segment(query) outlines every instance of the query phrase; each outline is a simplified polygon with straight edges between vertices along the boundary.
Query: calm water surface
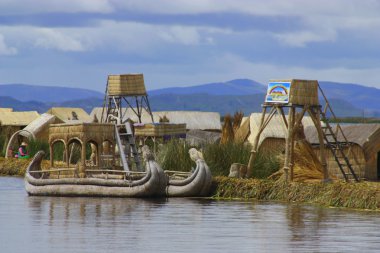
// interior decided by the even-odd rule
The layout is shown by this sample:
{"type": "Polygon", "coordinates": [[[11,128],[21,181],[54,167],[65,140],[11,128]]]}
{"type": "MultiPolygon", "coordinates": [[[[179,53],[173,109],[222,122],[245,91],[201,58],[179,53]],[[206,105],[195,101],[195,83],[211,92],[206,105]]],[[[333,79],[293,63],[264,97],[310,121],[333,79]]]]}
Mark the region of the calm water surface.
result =
{"type": "Polygon", "coordinates": [[[380,252],[380,214],[373,212],[351,211],[339,209],[320,208],[315,206],[257,202],[215,201],[191,199],[146,200],[136,199],[76,198],[28,197],[24,190],[23,180],[19,178],[0,177],[0,252],[120,252],[380,252]]]}

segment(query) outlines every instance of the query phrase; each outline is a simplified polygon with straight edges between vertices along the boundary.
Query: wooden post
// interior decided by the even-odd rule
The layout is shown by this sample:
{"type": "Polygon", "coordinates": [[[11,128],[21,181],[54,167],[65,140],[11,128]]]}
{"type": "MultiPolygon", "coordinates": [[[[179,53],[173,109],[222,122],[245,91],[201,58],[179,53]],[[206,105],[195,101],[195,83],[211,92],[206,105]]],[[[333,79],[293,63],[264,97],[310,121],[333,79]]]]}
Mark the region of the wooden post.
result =
{"type": "Polygon", "coordinates": [[[65,154],[65,158],[67,165],[68,169],[70,167],[69,154],[68,150],[68,146],[65,142],[64,146],[65,154]]]}
{"type": "Polygon", "coordinates": [[[100,144],[98,144],[104,142],[102,141],[97,143],[96,144],[96,167],[97,165],[99,169],[100,167],[100,154],[104,153],[103,152],[103,146],[100,144]]]}
{"type": "MultiPolygon", "coordinates": [[[[289,126],[291,125],[292,127],[291,135],[289,136],[290,146],[290,156],[289,160],[290,172],[290,181],[292,182],[294,178],[294,151],[295,139],[294,139],[296,127],[295,129],[296,118],[295,115],[296,115],[296,111],[295,107],[292,106],[292,110],[289,111],[292,120],[293,121],[289,122],[289,126]]],[[[290,127],[288,127],[288,131],[289,129],[290,127]]],[[[302,120],[302,117],[301,118],[302,120]]]]}
{"type": "MultiPolygon", "coordinates": [[[[252,173],[253,167],[253,163],[256,157],[257,153],[257,149],[260,136],[261,132],[260,131],[263,126],[266,112],[266,107],[263,107],[262,112],[260,126],[259,132],[255,138],[253,146],[251,150],[251,152],[247,168],[247,177],[250,177],[252,173]]],[[[249,118],[246,120],[250,120],[249,118]]]]}
{"type": "Polygon", "coordinates": [[[320,148],[320,159],[323,169],[324,181],[330,180],[329,179],[326,157],[324,145],[324,141],[322,127],[321,125],[319,112],[320,111],[316,112],[313,110],[308,109],[308,113],[309,113],[312,119],[317,130],[319,140],[320,148]]]}
{"type": "Polygon", "coordinates": [[[53,147],[54,143],[50,143],[49,147],[50,155],[50,167],[53,167],[54,163],[53,159],[54,157],[53,153],[54,151],[53,147]]]}
{"type": "Polygon", "coordinates": [[[86,143],[84,142],[82,143],[81,144],[81,164],[82,164],[84,171],[85,169],[86,163],[85,165],[86,159],[86,143]]]}
{"type": "Polygon", "coordinates": [[[110,143],[110,149],[111,147],[110,152],[112,155],[112,166],[114,166],[116,162],[115,159],[115,155],[116,141],[114,143],[110,143]]]}
{"type": "Polygon", "coordinates": [[[289,182],[289,170],[291,166],[290,165],[291,158],[293,154],[291,153],[292,151],[292,136],[294,125],[295,106],[291,106],[289,109],[288,124],[288,131],[286,139],[285,154],[285,158],[284,165],[283,170],[284,168],[285,180],[287,182],[289,182]]]}

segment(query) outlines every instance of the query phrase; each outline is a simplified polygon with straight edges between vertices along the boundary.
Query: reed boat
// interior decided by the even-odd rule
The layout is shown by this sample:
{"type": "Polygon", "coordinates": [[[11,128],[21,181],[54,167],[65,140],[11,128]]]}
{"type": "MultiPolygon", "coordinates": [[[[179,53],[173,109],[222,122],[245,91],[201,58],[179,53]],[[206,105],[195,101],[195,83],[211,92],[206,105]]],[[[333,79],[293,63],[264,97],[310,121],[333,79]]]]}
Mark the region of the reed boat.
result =
{"type": "Polygon", "coordinates": [[[134,144],[132,134],[124,131],[130,131],[129,124],[125,130],[114,124],[108,123],[80,123],[78,124],[52,124],[49,128],[50,166],[48,170],[41,170],[41,162],[45,154],[42,150],[36,154],[27,168],[25,178],[25,187],[28,195],[57,196],[77,196],[124,197],[148,197],[165,196],[165,190],[167,183],[167,178],[163,171],[154,159],[153,155],[146,145],[142,151],[145,162],[145,168],[134,145],[133,147],[134,153],[127,152],[127,148],[134,144]],[[59,142],[62,148],[57,148],[59,142]],[[57,158],[61,154],[61,161],[57,158]]]}
{"type": "Polygon", "coordinates": [[[40,150],[34,157],[27,168],[25,178],[25,188],[28,194],[32,196],[73,196],[96,197],[159,197],[165,195],[165,189],[167,185],[167,179],[161,167],[153,160],[146,161],[146,165],[145,172],[141,172],[117,170],[88,170],[80,177],[78,171],[74,168],[41,170],[41,162],[45,154],[40,150]],[[73,177],[67,177],[66,174],[73,174],[73,177]]]}
{"type": "Polygon", "coordinates": [[[194,148],[189,150],[190,157],[196,164],[196,168],[191,172],[169,171],[165,171],[165,173],[168,177],[168,183],[166,189],[166,195],[169,197],[198,197],[207,196],[210,192],[212,181],[212,177],[211,172],[204,159],[202,153],[198,151],[194,148]]]}

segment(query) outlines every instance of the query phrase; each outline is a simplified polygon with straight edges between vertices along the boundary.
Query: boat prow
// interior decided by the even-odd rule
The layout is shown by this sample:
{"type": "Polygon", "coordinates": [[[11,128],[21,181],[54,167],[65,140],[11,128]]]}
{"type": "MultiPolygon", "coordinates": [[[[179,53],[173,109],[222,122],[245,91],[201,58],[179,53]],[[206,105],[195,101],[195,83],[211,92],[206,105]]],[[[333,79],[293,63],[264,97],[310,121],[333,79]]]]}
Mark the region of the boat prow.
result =
{"type": "Polygon", "coordinates": [[[209,168],[203,158],[202,154],[195,149],[193,147],[189,152],[192,160],[196,162],[196,169],[191,173],[187,173],[171,171],[166,171],[167,174],[172,174],[169,177],[168,184],[166,188],[166,195],[169,197],[195,197],[208,196],[210,192],[212,181],[212,177],[211,172],[209,168]],[[181,179],[175,178],[178,175],[185,175],[188,177],[181,179]]]}

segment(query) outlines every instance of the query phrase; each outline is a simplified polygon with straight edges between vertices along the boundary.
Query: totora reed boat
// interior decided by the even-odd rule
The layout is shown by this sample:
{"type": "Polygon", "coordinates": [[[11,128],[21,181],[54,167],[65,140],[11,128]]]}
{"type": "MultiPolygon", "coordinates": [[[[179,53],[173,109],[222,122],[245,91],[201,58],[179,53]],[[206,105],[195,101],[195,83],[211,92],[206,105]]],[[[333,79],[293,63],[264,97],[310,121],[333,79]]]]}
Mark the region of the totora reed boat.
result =
{"type": "Polygon", "coordinates": [[[135,161],[134,165],[126,158],[122,159],[125,154],[117,150],[124,150],[128,143],[122,142],[119,137],[128,135],[119,134],[120,130],[115,124],[103,123],[81,123],[79,124],[61,124],[51,125],[49,129],[50,159],[50,168],[46,170],[41,168],[41,163],[45,156],[44,152],[40,151],[36,154],[27,168],[25,178],[25,189],[29,195],[38,196],[74,196],[97,197],[190,197],[206,196],[209,194],[212,179],[211,173],[200,152],[193,148],[189,150],[190,158],[197,164],[194,172],[163,171],[161,167],[154,159],[154,155],[147,146],[142,146],[142,155],[145,162],[145,169],[142,169],[142,162],[134,158],[138,156],[132,157],[135,161]],[[62,161],[55,161],[57,151],[63,151],[62,161]],[[75,160],[75,151],[81,155],[75,160]],[[118,149],[114,149],[116,142],[118,149]],[[62,144],[60,149],[57,143],[62,144]]]}

